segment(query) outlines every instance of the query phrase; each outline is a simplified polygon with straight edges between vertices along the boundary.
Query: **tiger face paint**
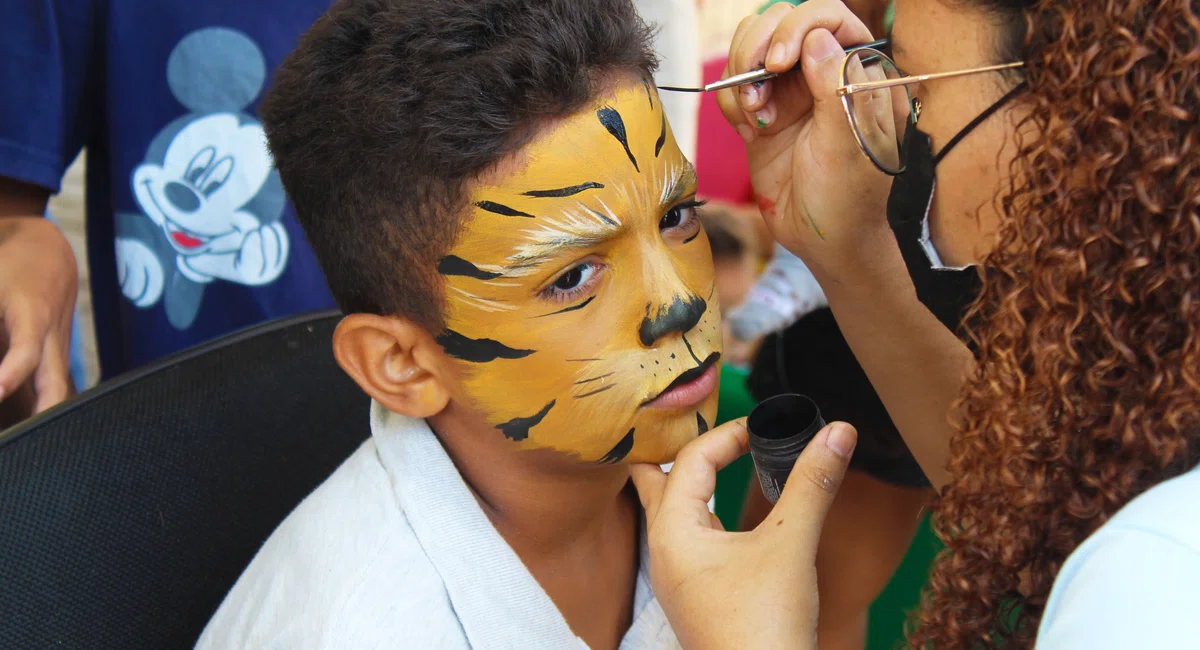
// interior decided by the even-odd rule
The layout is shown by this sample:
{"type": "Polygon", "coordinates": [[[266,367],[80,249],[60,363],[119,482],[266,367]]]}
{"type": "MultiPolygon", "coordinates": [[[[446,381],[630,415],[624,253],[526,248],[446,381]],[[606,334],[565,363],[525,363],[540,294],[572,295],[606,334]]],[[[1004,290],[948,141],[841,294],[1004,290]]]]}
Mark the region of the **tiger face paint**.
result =
{"type": "Polygon", "coordinates": [[[524,167],[491,185],[481,184],[472,192],[472,213],[452,250],[439,264],[446,289],[446,329],[438,339],[463,376],[464,400],[515,446],[561,450],[589,462],[666,462],[715,420],[721,329],[709,243],[695,215],[696,174],[675,143],[654,89],[648,83],[624,83],[591,107],[555,125],[522,150],[524,167]]]}

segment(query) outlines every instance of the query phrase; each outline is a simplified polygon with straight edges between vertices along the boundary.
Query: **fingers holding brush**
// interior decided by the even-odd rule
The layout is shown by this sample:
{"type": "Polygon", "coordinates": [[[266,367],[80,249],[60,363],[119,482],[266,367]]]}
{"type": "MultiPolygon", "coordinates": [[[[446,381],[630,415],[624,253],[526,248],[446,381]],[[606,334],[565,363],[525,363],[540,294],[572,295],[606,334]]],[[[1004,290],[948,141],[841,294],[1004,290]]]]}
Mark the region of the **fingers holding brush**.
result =
{"type": "Polygon", "coordinates": [[[870,30],[839,0],[809,0],[795,8],[787,3],[774,4],[760,15],[748,17],[740,24],[732,42],[725,77],[763,69],[781,76],[764,81],[720,91],[718,101],[724,114],[747,141],[760,135],[774,134],[791,126],[811,112],[814,94],[810,92],[808,75],[791,74],[801,61],[803,46],[811,31],[820,30],[828,31],[841,46],[861,45],[872,41],[870,30]]]}
{"type": "MultiPolygon", "coordinates": [[[[750,17],[743,21],[731,44],[729,60],[729,73],[734,75],[763,69],[770,43],[770,36],[791,9],[791,5],[783,3],[773,5],[759,15],[750,17]]],[[[768,123],[762,122],[763,115],[768,106],[773,86],[771,79],[743,85],[736,88],[737,100],[747,119],[747,123],[763,129],[768,123]]]]}

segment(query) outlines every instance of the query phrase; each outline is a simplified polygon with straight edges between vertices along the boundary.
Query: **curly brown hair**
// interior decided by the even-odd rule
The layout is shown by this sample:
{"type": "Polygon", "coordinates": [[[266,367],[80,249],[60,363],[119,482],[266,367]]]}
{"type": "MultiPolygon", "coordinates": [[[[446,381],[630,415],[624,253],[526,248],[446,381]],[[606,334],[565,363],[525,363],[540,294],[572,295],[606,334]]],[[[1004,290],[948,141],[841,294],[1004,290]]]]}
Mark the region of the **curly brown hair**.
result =
{"type": "Polygon", "coordinates": [[[1031,647],[1051,586],[1066,557],[1126,503],[1152,486],[1195,467],[1200,449],[1200,128],[1200,4],[1195,0],[974,0],[994,8],[1016,10],[1017,55],[1025,61],[1029,91],[1020,96],[1023,117],[1011,185],[1003,193],[997,248],[985,259],[984,286],[968,317],[969,335],[977,347],[978,364],[952,413],[957,430],[951,442],[950,480],[935,509],[935,527],[946,545],[934,569],[910,643],[915,648],[1031,647]]]}

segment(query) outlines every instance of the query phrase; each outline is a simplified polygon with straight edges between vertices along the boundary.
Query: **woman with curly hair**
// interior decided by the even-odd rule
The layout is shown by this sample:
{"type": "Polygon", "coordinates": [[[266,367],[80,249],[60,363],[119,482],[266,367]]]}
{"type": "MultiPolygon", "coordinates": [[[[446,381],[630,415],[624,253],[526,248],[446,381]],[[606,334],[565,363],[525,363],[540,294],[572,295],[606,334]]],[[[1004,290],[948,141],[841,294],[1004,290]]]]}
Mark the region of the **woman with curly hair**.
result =
{"type": "MultiPolygon", "coordinates": [[[[897,0],[890,52],[843,50],[872,37],[838,0],[812,0],[796,8],[781,6],[742,22],[733,46],[729,75],[765,66],[781,77],[722,96],[723,111],[747,141],[753,182],[774,236],[805,261],[823,286],[838,323],[909,447],[940,494],[935,510],[937,530],[945,544],[908,641],[916,648],[1176,648],[1200,644],[1200,446],[1200,3],[1194,0],[897,0]],[[983,288],[968,314],[963,339],[939,324],[919,297],[884,217],[889,189],[893,208],[902,204],[920,224],[918,242],[935,267],[977,266],[983,288]]],[[[723,533],[700,514],[716,468],[745,450],[745,426],[732,424],[700,438],[681,454],[669,479],[653,468],[638,467],[634,477],[647,509],[657,593],[685,647],[814,647],[816,587],[812,562],[821,521],[855,443],[852,428],[833,424],[810,443],[775,511],[750,534],[723,533]],[[731,607],[731,596],[763,607],[731,607]]]]}

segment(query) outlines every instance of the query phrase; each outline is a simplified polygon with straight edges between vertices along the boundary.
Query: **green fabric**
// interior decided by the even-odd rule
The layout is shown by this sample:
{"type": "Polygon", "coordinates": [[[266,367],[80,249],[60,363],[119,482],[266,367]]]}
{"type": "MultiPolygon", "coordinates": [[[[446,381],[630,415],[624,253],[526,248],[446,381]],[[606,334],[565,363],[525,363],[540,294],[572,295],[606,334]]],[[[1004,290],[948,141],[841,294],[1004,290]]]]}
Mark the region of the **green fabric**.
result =
{"type": "Polygon", "coordinates": [[[934,557],[943,547],[933,532],[927,514],[923,520],[905,557],[887,586],[870,608],[869,617],[867,650],[895,650],[903,645],[905,626],[910,615],[919,605],[921,590],[925,587],[934,557]]]}
{"type": "MultiPolygon", "coordinates": [[[[926,515],[904,559],[887,586],[870,609],[867,650],[894,650],[902,645],[907,618],[919,603],[920,593],[927,580],[931,562],[942,546],[933,533],[926,515]]],[[[746,455],[719,472],[715,494],[715,511],[725,528],[731,530],[736,528],[748,489],[754,476],[752,460],[746,455]]],[[[747,371],[727,366],[721,372],[717,425],[749,414],[756,403],[746,387],[747,371]]]]}
{"type": "Polygon", "coordinates": [[[766,3],[759,7],[756,13],[760,14],[773,5],[781,2],[785,2],[794,6],[800,4],[805,0],[769,0],[766,3]]]}
{"type": "MultiPolygon", "coordinates": [[[[748,488],[753,477],[753,466],[751,460],[747,454],[719,472],[715,494],[715,512],[727,530],[736,529],[748,488]]],[[[755,405],[755,401],[746,386],[748,371],[727,365],[722,368],[719,395],[717,425],[748,415],[755,405]]]]}

